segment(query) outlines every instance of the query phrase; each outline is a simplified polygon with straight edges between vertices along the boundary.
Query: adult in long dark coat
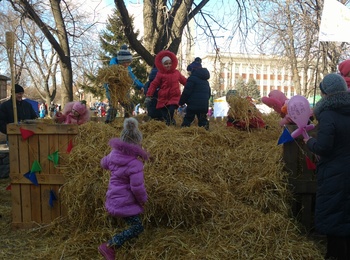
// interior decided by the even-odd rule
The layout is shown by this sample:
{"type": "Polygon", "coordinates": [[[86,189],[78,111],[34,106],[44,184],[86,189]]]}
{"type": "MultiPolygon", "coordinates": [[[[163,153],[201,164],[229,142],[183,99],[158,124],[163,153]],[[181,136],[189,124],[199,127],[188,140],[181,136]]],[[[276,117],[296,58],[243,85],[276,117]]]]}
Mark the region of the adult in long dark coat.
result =
{"type": "Polygon", "coordinates": [[[317,164],[317,188],[315,214],[315,227],[321,233],[327,235],[327,250],[326,259],[350,259],[350,136],[349,132],[350,128],[350,92],[347,91],[347,85],[344,79],[338,74],[327,74],[319,86],[322,94],[322,99],[315,105],[314,114],[318,122],[317,138],[305,139],[307,146],[309,150],[321,157],[317,164]]]}
{"type": "MultiPolygon", "coordinates": [[[[37,115],[34,110],[31,104],[28,102],[22,99],[24,92],[24,91],[23,87],[18,84],[15,84],[16,105],[17,107],[17,116],[18,122],[25,120],[32,119],[36,119],[37,115]]],[[[7,134],[7,124],[12,123],[14,123],[14,117],[12,97],[10,99],[1,104],[0,109],[0,131],[5,134],[7,134]]]]}
{"type": "Polygon", "coordinates": [[[205,127],[208,131],[209,127],[209,123],[207,119],[207,115],[209,108],[209,101],[211,94],[211,89],[208,80],[210,77],[210,73],[206,68],[202,68],[201,64],[195,60],[188,66],[187,70],[191,73],[187,81],[181,96],[179,103],[180,107],[187,103],[186,112],[183,120],[182,127],[189,127],[197,115],[198,123],[198,127],[205,127]]]}

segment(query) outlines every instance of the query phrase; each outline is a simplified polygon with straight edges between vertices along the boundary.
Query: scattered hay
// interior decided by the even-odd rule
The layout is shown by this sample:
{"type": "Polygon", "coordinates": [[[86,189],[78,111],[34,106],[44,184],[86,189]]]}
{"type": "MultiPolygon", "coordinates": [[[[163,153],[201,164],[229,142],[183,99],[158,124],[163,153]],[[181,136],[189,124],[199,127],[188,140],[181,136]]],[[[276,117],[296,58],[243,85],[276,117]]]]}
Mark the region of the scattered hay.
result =
{"type": "MultiPolygon", "coordinates": [[[[282,147],[276,144],[281,131],[277,126],[279,117],[264,116],[264,121],[270,126],[266,129],[254,129],[249,132],[226,127],[223,120],[211,120],[209,132],[197,127],[186,128],[168,127],[162,122],[152,121],[143,124],[142,116],[138,118],[144,139],[143,144],[152,157],[145,164],[145,180],[149,198],[142,216],[145,227],[144,234],[117,250],[117,258],[122,259],[304,259],[323,259],[322,253],[317,244],[302,235],[295,220],[291,218],[290,207],[291,195],[287,187],[287,176],[283,170],[282,147]]],[[[104,209],[105,194],[109,178],[109,172],[101,169],[100,159],[111,151],[108,142],[110,138],[119,136],[122,128],[122,120],[117,120],[111,124],[90,122],[80,126],[72,152],[63,160],[68,163],[63,169],[67,181],[63,187],[61,196],[68,209],[68,216],[61,222],[53,223],[51,227],[46,229],[45,239],[47,244],[46,250],[35,251],[39,259],[97,259],[97,246],[125,227],[123,221],[113,222],[104,209]]],[[[18,257],[25,255],[13,254],[18,257]]]]}

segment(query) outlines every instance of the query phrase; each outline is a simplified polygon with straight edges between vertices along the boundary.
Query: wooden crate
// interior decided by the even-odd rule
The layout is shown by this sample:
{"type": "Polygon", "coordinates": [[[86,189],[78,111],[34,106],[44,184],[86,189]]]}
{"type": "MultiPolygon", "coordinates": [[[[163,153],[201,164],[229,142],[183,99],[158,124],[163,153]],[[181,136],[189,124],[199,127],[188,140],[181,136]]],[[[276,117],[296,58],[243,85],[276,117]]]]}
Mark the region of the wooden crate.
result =
{"type": "Polygon", "coordinates": [[[78,125],[72,125],[35,123],[33,124],[9,124],[7,127],[9,145],[11,189],[12,199],[12,228],[30,228],[38,225],[51,223],[55,219],[66,215],[66,210],[59,197],[60,189],[65,181],[59,167],[63,162],[61,156],[57,166],[47,157],[57,151],[59,155],[67,153],[67,149],[70,142],[74,143],[74,138],[78,132],[78,125]],[[23,176],[30,171],[34,161],[38,161],[42,169],[40,172],[36,172],[38,186],[33,184],[29,179],[23,176]],[[32,131],[36,134],[23,141],[20,128],[32,131]],[[49,205],[50,193],[55,195],[57,199],[53,203],[53,207],[49,205]]]}
{"type": "MultiPolygon", "coordinates": [[[[308,169],[306,161],[307,156],[311,161],[314,161],[314,155],[309,151],[304,143],[302,136],[298,136],[294,141],[283,144],[283,156],[285,164],[285,169],[289,174],[289,182],[291,190],[293,193],[294,200],[292,204],[292,209],[294,215],[306,229],[306,232],[311,232],[314,228],[314,216],[315,198],[317,186],[315,170],[308,169]]],[[[289,132],[293,132],[296,128],[296,126],[287,126],[289,132]]],[[[311,130],[308,134],[316,138],[316,130],[311,130]]]]}

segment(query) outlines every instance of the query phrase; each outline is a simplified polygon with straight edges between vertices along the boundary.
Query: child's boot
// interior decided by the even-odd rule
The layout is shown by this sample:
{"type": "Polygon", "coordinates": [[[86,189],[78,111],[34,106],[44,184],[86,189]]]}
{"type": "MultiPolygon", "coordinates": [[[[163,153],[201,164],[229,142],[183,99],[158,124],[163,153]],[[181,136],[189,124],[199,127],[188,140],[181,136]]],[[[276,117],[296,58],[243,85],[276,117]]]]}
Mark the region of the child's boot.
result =
{"type": "Polygon", "coordinates": [[[108,248],[107,243],[105,243],[101,244],[98,248],[99,251],[103,256],[106,260],[115,260],[115,251],[113,247],[109,247],[108,248]]]}

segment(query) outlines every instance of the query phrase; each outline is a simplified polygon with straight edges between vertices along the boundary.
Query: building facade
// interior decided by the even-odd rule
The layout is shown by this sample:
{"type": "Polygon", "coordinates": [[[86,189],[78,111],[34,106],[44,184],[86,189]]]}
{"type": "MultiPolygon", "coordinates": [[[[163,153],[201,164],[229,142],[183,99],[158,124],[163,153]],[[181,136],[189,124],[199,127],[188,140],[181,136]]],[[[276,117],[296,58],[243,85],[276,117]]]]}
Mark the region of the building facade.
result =
{"type": "MultiPolygon", "coordinates": [[[[280,57],[261,55],[231,54],[226,55],[220,52],[220,55],[210,54],[202,58],[202,65],[210,71],[211,75],[210,83],[213,91],[215,93],[219,96],[222,96],[226,94],[228,90],[235,89],[235,85],[238,79],[243,79],[246,84],[250,79],[254,79],[256,82],[260,92],[260,96],[267,96],[271,90],[280,90],[289,98],[297,94],[295,91],[292,77],[292,73],[287,61],[287,60],[280,57]]],[[[301,78],[301,85],[305,84],[303,76],[301,78]]],[[[311,69],[308,74],[312,73],[311,69]]]]}

